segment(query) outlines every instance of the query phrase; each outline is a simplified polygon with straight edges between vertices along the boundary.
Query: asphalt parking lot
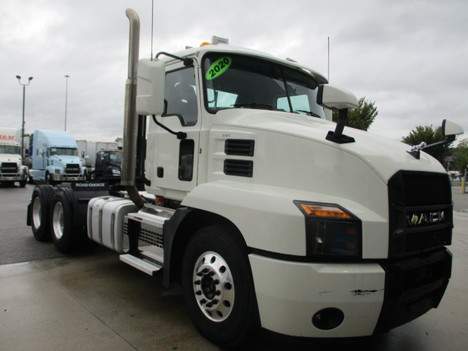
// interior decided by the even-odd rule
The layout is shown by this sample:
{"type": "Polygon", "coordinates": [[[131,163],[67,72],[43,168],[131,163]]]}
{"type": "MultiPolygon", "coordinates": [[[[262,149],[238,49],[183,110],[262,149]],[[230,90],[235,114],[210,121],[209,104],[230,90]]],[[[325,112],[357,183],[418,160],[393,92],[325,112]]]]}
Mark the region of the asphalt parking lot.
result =
{"type": "MultiPolygon", "coordinates": [[[[26,188],[12,188],[0,187],[0,351],[35,350],[220,350],[200,336],[188,318],[179,289],[162,290],[161,276],[150,277],[120,262],[117,255],[103,249],[96,248],[71,256],[65,256],[55,251],[53,244],[36,242],[25,223],[26,209],[33,187],[27,184],[26,188]]],[[[468,350],[468,322],[466,318],[468,311],[468,194],[460,194],[457,187],[453,189],[455,206],[453,243],[450,249],[454,255],[452,278],[446,293],[438,309],[434,309],[418,319],[377,337],[337,340],[309,340],[282,338],[264,333],[245,350],[341,350],[345,349],[419,351],[468,350]]]]}

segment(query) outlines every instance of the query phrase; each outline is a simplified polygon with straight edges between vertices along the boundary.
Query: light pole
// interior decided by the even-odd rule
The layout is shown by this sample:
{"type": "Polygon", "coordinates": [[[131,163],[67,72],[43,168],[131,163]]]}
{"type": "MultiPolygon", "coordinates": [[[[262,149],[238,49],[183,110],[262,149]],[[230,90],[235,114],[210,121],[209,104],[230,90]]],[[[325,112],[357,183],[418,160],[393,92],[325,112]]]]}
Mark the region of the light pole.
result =
{"type": "Polygon", "coordinates": [[[67,124],[67,109],[68,91],[68,78],[70,78],[70,76],[68,75],[66,75],[64,76],[66,81],[65,88],[65,118],[64,129],[66,132],[67,124]]]}
{"type": "Polygon", "coordinates": [[[22,109],[22,124],[21,143],[21,156],[23,159],[24,155],[24,136],[25,118],[25,96],[26,86],[29,86],[30,83],[33,78],[34,77],[28,77],[28,79],[27,83],[21,83],[21,76],[17,75],[16,78],[17,78],[19,83],[23,88],[23,92],[22,109]]]}

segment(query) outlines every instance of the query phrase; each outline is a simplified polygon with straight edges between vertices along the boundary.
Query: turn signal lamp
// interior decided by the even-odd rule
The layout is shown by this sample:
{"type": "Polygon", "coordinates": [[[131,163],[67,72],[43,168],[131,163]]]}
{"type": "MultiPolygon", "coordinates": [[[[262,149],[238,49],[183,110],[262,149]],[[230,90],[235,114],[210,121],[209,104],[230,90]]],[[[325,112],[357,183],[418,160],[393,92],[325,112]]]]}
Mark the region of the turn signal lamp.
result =
{"type": "Polygon", "coordinates": [[[304,204],[299,205],[303,211],[309,215],[321,217],[344,218],[352,218],[352,216],[341,209],[342,208],[337,207],[318,205],[304,204]]]}
{"type": "Polygon", "coordinates": [[[306,223],[306,234],[307,256],[314,257],[361,258],[362,254],[362,224],[359,218],[340,206],[336,204],[317,203],[298,201],[294,201],[295,205],[299,208],[304,215],[306,223]]]}

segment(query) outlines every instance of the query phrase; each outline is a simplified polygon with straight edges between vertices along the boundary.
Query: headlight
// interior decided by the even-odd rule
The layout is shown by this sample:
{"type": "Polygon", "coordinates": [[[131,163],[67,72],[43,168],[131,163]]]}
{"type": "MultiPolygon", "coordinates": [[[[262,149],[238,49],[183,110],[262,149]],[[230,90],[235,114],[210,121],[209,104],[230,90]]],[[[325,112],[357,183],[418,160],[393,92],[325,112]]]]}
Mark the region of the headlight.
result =
{"type": "Polygon", "coordinates": [[[112,169],[112,174],[115,176],[120,176],[120,170],[116,169],[112,169]]]}
{"type": "Polygon", "coordinates": [[[360,219],[355,216],[345,209],[336,204],[317,203],[300,201],[293,201],[305,216],[306,222],[306,234],[307,256],[314,256],[328,257],[339,256],[353,257],[357,258],[362,256],[362,225],[360,219]]]}

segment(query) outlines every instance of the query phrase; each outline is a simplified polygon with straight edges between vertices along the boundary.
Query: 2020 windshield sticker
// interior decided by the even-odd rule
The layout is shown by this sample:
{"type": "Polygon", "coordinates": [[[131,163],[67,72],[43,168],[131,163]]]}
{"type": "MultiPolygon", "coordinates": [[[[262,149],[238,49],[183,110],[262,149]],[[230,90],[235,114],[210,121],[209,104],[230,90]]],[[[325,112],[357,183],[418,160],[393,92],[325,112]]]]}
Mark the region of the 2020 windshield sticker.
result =
{"type": "Polygon", "coordinates": [[[226,71],[230,66],[232,62],[232,58],[230,57],[222,57],[217,60],[209,67],[205,77],[206,77],[207,80],[211,80],[216,78],[218,77],[226,71]]]}

